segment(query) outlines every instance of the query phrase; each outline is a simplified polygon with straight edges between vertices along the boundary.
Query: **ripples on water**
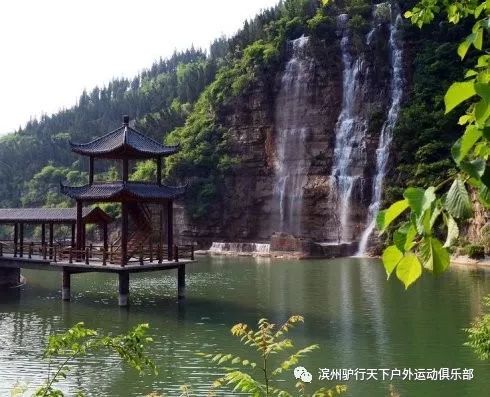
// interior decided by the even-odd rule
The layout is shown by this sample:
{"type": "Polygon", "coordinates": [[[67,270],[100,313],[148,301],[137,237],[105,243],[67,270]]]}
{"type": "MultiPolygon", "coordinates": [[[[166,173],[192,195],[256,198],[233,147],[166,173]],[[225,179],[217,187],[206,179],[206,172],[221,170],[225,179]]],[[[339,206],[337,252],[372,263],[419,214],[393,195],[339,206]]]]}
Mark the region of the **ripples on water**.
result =
{"type": "MultiPolygon", "coordinates": [[[[395,384],[402,397],[422,394],[434,396],[488,396],[490,365],[477,361],[463,344],[465,336],[462,330],[479,311],[481,297],[490,292],[489,274],[464,271],[452,271],[438,278],[425,277],[406,293],[396,280],[387,281],[379,262],[357,259],[289,262],[222,257],[210,259],[201,257],[197,264],[188,267],[187,299],[180,304],[176,299],[176,275],[174,271],[131,276],[131,306],[129,310],[117,308],[117,284],[115,276],[99,274],[75,275],[72,282],[73,298],[72,303],[62,303],[59,298],[59,275],[51,272],[24,272],[30,282],[20,290],[0,295],[0,396],[8,396],[10,388],[18,381],[30,384],[32,388],[41,382],[48,367],[41,357],[44,343],[49,334],[65,329],[79,321],[84,321],[87,326],[116,334],[142,322],[149,323],[154,341],[150,352],[161,372],[157,377],[147,376],[140,378],[113,356],[97,355],[83,359],[64,387],[70,392],[82,386],[94,396],[140,396],[155,391],[176,395],[180,385],[190,384],[198,395],[204,395],[212,381],[219,375],[219,370],[200,359],[195,353],[220,351],[246,354],[229,332],[229,327],[238,322],[254,323],[264,315],[276,322],[284,321],[290,314],[304,314],[306,324],[293,332],[299,347],[318,342],[321,350],[302,362],[315,376],[319,368],[466,367],[475,368],[475,380],[471,382],[436,382],[432,383],[402,382],[395,384]]],[[[349,396],[387,395],[388,384],[381,382],[350,382],[349,396]]],[[[294,380],[285,377],[291,387],[294,380]]],[[[318,387],[324,382],[315,381],[318,387]]]]}

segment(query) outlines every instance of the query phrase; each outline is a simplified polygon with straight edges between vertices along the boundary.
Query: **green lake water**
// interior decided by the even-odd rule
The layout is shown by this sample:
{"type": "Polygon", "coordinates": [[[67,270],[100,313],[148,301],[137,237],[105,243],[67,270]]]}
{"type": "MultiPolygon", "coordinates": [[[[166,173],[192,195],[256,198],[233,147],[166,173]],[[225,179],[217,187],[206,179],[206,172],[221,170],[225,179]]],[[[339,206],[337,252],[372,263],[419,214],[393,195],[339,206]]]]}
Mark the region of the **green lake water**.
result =
{"type": "MultiPolygon", "coordinates": [[[[117,307],[117,281],[114,275],[94,274],[72,276],[72,301],[64,304],[60,299],[60,274],[52,272],[24,271],[28,284],[19,290],[0,294],[0,396],[10,396],[9,390],[18,381],[34,386],[42,380],[47,368],[41,357],[43,346],[48,335],[82,321],[88,326],[114,333],[124,332],[137,323],[149,323],[154,342],[149,353],[159,366],[159,375],[139,377],[112,356],[97,355],[86,358],[63,385],[65,390],[72,391],[81,386],[93,396],[141,396],[154,391],[177,397],[179,385],[190,384],[198,396],[203,396],[220,371],[197,356],[198,351],[210,352],[221,351],[246,354],[229,332],[231,326],[239,322],[254,324],[263,316],[279,324],[292,314],[303,314],[306,322],[292,333],[299,348],[316,342],[321,349],[301,362],[313,375],[315,387],[343,382],[319,381],[319,368],[423,369],[444,367],[474,369],[474,379],[470,381],[391,381],[401,396],[490,396],[490,364],[477,360],[469,349],[463,346],[465,335],[463,330],[480,311],[480,300],[490,292],[490,273],[454,269],[439,277],[426,276],[406,292],[397,280],[386,281],[380,261],[350,258],[333,260],[291,261],[246,258],[204,257],[187,269],[187,299],[179,303],[176,298],[176,273],[172,271],[134,275],[131,279],[131,305],[128,310],[117,307]]],[[[346,382],[349,396],[388,396],[389,381],[352,381],[346,382]]],[[[292,374],[286,373],[283,385],[288,388],[295,383],[292,374]]]]}

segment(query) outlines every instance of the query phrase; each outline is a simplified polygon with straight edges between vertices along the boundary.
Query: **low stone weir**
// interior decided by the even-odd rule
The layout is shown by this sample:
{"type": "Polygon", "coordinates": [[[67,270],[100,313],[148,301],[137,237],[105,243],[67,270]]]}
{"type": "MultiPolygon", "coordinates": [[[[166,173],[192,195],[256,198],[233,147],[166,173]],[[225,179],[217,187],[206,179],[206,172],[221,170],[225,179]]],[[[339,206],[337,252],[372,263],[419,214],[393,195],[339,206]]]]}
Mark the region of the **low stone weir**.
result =
{"type": "Polygon", "coordinates": [[[225,255],[248,256],[269,256],[270,250],[270,244],[263,243],[243,242],[213,242],[207,253],[218,255],[225,255]]]}

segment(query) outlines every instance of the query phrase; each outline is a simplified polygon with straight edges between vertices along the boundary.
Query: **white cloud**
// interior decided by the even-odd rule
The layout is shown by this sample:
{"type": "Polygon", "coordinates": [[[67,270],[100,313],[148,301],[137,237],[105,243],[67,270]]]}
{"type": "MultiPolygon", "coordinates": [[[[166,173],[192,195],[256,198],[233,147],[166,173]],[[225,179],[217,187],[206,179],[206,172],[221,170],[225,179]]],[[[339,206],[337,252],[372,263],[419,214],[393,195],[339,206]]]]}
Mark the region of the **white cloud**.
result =
{"type": "Polygon", "coordinates": [[[191,0],[185,1],[171,0],[86,0],[82,1],[50,0],[18,0],[0,2],[0,80],[0,132],[9,132],[24,124],[31,116],[55,112],[61,108],[73,105],[84,88],[89,90],[96,85],[102,85],[114,77],[131,77],[160,57],[169,56],[176,49],[184,49],[191,46],[207,48],[213,39],[222,35],[230,35],[240,28],[244,20],[255,15],[259,10],[273,6],[279,0],[191,0]]]}

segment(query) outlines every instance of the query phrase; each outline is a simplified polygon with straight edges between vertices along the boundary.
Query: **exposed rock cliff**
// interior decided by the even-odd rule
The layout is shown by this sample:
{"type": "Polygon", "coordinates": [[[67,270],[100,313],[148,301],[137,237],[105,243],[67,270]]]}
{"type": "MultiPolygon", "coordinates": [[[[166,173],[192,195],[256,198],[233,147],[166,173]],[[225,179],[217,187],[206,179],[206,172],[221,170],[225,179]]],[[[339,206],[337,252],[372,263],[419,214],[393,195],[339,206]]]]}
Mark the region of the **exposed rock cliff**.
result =
{"type": "MultiPolygon", "coordinates": [[[[231,154],[239,160],[239,165],[233,174],[227,178],[219,221],[199,225],[190,224],[180,217],[184,235],[209,243],[213,239],[222,239],[234,241],[247,240],[269,240],[272,234],[280,231],[280,215],[274,190],[277,162],[277,141],[281,132],[278,127],[278,114],[293,111],[303,119],[302,126],[306,129],[304,147],[305,181],[303,187],[300,236],[320,241],[337,241],[339,236],[338,200],[332,187],[331,173],[334,159],[337,126],[343,103],[343,65],[339,33],[335,40],[310,39],[305,46],[303,55],[308,61],[308,75],[303,83],[307,86],[306,97],[299,98],[294,96],[295,91],[285,100],[280,90],[286,66],[292,55],[293,44],[289,43],[281,67],[273,73],[259,75],[246,91],[222,108],[220,116],[221,124],[229,131],[231,139],[231,154]]],[[[356,62],[357,88],[355,111],[365,130],[356,152],[353,168],[360,177],[353,188],[348,220],[351,240],[360,234],[366,220],[367,209],[371,200],[371,182],[376,166],[376,152],[381,127],[386,117],[389,105],[390,63],[388,47],[389,27],[387,23],[378,22],[375,27],[374,22],[368,44],[364,35],[354,37],[358,42],[349,44],[349,53],[356,62]]]]}

